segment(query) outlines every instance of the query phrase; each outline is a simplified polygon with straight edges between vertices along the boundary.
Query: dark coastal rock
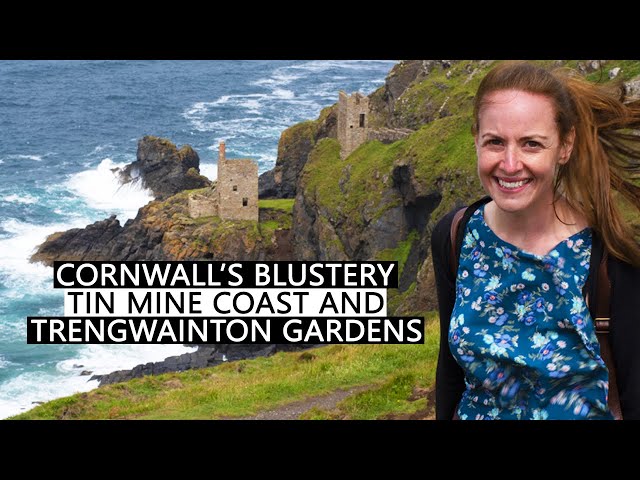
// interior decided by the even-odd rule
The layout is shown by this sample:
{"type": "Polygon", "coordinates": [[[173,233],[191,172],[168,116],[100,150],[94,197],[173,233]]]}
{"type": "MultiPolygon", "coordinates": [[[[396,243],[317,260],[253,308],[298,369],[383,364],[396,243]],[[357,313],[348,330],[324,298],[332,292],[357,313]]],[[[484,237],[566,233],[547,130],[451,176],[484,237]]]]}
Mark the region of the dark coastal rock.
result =
{"type": "Polygon", "coordinates": [[[82,229],[74,229],[50,235],[38,248],[31,258],[31,262],[41,262],[50,266],[57,260],[68,261],[164,260],[168,258],[163,254],[160,244],[162,234],[147,227],[140,221],[129,221],[122,227],[114,215],[108,219],[96,222],[82,229]]]}
{"type": "Polygon", "coordinates": [[[263,173],[259,177],[259,198],[281,198],[280,193],[280,186],[276,185],[275,178],[275,173],[273,169],[263,173]]]}
{"type": "Polygon", "coordinates": [[[202,188],[210,185],[210,181],[199,173],[200,158],[190,145],[184,145],[179,151],[176,146],[168,140],[152,136],[145,136],[139,141],[136,161],[126,166],[121,173],[122,181],[126,183],[138,178],[142,180],[144,186],[152,191],[156,199],[164,199],[183,190],[202,188]]]}
{"type": "Polygon", "coordinates": [[[151,362],[137,366],[130,370],[122,370],[103,375],[94,375],[89,380],[98,380],[100,385],[104,385],[122,382],[150,375],[156,375],[174,372],[180,372],[192,369],[211,367],[226,362],[268,356],[281,351],[296,351],[316,347],[316,344],[272,344],[262,345],[221,344],[217,345],[199,345],[196,352],[170,357],[160,362],[151,362]]]}
{"type": "MultiPolygon", "coordinates": [[[[393,112],[395,103],[412,83],[426,76],[436,65],[438,61],[432,60],[409,60],[400,62],[393,68],[385,80],[384,93],[382,98],[386,101],[385,110],[389,112],[393,112]]],[[[447,63],[446,69],[450,67],[450,63],[447,63]]]]}
{"type": "Polygon", "coordinates": [[[82,229],[78,228],[50,235],[31,258],[31,262],[42,262],[51,266],[55,260],[75,261],[88,260],[109,260],[107,246],[115,242],[122,230],[120,223],[114,215],[109,218],[90,225],[82,229]]]}
{"type": "MultiPolygon", "coordinates": [[[[43,263],[50,266],[56,261],[138,261],[193,260],[231,261],[238,260],[293,260],[289,228],[261,231],[256,222],[239,222],[223,221],[217,217],[212,217],[207,221],[196,221],[189,216],[187,193],[182,193],[169,198],[165,202],[153,201],[140,209],[135,219],[129,220],[122,226],[114,216],[81,229],[74,229],[50,235],[31,257],[31,261],[43,263]]],[[[290,215],[264,209],[260,213],[261,222],[277,221],[278,215],[290,215]]]]}
{"type": "MultiPolygon", "coordinates": [[[[293,244],[296,259],[307,260],[369,260],[378,256],[383,251],[396,248],[402,242],[406,240],[411,231],[418,235],[418,241],[413,242],[400,281],[400,290],[404,291],[415,281],[418,269],[428,254],[427,239],[429,233],[427,227],[431,214],[439,205],[442,196],[436,191],[427,190],[417,182],[412,167],[399,163],[392,169],[390,178],[382,184],[374,202],[365,204],[357,217],[338,211],[329,212],[317,197],[307,193],[307,186],[305,182],[300,183],[293,214],[293,244]]],[[[348,181],[348,168],[343,169],[344,179],[348,181]]],[[[342,179],[337,179],[339,185],[342,179]]]]}

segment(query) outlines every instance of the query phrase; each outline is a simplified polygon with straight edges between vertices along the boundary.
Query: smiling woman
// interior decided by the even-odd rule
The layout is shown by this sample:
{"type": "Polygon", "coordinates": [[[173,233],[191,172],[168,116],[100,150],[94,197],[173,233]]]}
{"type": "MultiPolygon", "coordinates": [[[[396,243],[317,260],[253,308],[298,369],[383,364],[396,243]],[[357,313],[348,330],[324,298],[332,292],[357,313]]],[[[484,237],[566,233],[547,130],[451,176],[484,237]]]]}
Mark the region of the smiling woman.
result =
{"type": "MultiPolygon", "coordinates": [[[[548,207],[554,203],[554,179],[558,166],[568,162],[575,136],[574,130],[561,142],[554,118],[555,114],[552,100],[546,96],[515,90],[502,90],[488,94],[479,113],[479,130],[475,136],[479,176],[484,188],[494,201],[485,207],[485,221],[500,238],[510,238],[513,243],[532,253],[545,254],[563,238],[583,229],[587,224],[583,217],[567,223],[555,222],[554,210],[548,207]],[[547,231],[547,225],[555,225],[550,236],[547,231]]],[[[561,197],[560,201],[566,215],[570,215],[565,201],[561,197]]],[[[580,217],[576,212],[572,217],[580,217]]]]}
{"type": "Polygon", "coordinates": [[[640,248],[615,204],[613,189],[640,210],[640,188],[634,183],[640,173],[640,137],[628,129],[640,128],[640,103],[625,103],[624,89],[591,84],[569,71],[549,71],[526,62],[503,62],[482,80],[475,99],[473,128],[480,180],[488,196],[465,210],[459,228],[463,242],[458,250],[452,227],[457,211],[452,211],[436,225],[431,239],[441,322],[441,343],[436,381],[436,414],[438,419],[640,419],[640,352],[634,347],[640,343],[640,324],[635,317],[640,307],[640,248]],[[596,302],[588,303],[589,293],[593,299],[598,269],[603,257],[611,282],[611,343],[618,384],[604,359],[594,324],[596,302]],[[619,396],[619,404],[610,400],[619,396]]]}

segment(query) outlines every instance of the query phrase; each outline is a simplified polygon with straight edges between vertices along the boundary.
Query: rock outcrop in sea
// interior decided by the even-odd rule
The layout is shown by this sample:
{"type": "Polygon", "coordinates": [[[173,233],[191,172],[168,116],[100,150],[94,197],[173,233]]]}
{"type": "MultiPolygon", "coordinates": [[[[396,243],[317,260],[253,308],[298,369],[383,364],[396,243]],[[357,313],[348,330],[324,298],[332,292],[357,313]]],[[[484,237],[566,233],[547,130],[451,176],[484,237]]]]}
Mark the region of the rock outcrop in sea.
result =
{"type": "Polygon", "coordinates": [[[152,191],[156,200],[163,200],[182,191],[210,186],[211,182],[199,173],[200,160],[198,155],[191,146],[185,145],[179,149],[169,140],[152,136],[144,136],[138,144],[136,161],[126,166],[120,173],[123,184],[140,179],[144,187],[152,191]]]}

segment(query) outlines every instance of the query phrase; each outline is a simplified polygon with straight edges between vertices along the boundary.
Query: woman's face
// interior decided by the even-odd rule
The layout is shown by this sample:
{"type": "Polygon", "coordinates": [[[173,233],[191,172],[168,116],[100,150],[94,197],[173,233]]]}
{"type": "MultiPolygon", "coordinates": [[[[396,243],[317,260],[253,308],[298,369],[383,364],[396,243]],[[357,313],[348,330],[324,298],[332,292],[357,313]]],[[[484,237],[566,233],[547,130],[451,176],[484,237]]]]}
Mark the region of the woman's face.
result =
{"type": "Polygon", "coordinates": [[[510,212],[526,212],[533,213],[551,205],[553,197],[553,183],[557,165],[568,162],[573,143],[573,134],[561,145],[552,101],[546,96],[515,90],[502,90],[488,94],[479,112],[478,129],[475,142],[478,159],[478,174],[485,190],[500,209],[510,212]]]}

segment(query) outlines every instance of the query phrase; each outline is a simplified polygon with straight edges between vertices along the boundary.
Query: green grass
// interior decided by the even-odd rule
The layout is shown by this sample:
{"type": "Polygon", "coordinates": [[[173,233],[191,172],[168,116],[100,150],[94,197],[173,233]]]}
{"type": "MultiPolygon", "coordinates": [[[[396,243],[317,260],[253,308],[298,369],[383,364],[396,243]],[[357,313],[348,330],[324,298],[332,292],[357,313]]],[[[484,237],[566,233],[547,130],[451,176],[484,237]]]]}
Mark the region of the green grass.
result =
{"type": "Polygon", "coordinates": [[[424,402],[411,402],[408,397],[414,387],[424,387],[433,384],[438,346],[438,327],[434,314],[429,314],[425,332],[425,345],[332,345],[303,352],[281,353],[268,357],[225,363],[215,367],[178,373],[147,377],[123,383],[101,387],[89,392],[51,401],[13,418],[18,419],[209,419],[238,417],[256,414],[297,400],[355,386],[366,385],[371,388],[341,403],[342,416],[350,418],[376,418],[385,414],[412,411],[424,407],[424,402]]]}
{"type": "Polygon", "coordinates": [[[477,62],[460,61],[447,70],[433,69],[425,79],[409,88],[395,105],[395,114],[406,119],[411,124],[412,120],[421,120],[425,118],[436,119],[445,114],[452,115],[465,114],[470,111],[472,102],[483,73],[488,70],[490,66],[478,67],[477,62]],[[479,67],[478,72],[472,75],[468,70],[472,71],[479,67]],[[445,75],[450,72],[449,78],[445,75]]]}
{"type": "Polygon", "coordinates": [[[302,177],[306,194],[307,192],[315,198],[330,201],[336,197],[340,197],[340,190],[337,181],[327,181],[328,176],[335,180],[340,173],[344,163],[340,159],[340,146],[337,140],[326,138],[319,141],[311,152],[302,172],[302,177]]]}
{"type": "Polygon", "coordinates": [[[364,392],[348,397],[334,409],[328,411],[318,408],[314,408],[302,415],[301,419],[318,420],[341,419],[374,420],[389,414],[407,414],[422,410],[428,405],[425,397],[415,401],[410,400],[411,394],[416,387],[421,388],[433,379],[428,379],[414,371],[408,371],[392,376],[384,382],[364,392]]]}
{"type": "Polygon", "coordinates": [[[374,141],[364,143],[348,157],[344,161],[339,158],[340,147],[336,139],[321,139],[311,153],[303,171],[301,184],[305,194],[316,200],[322,209],[326,209],[330,217],[347,219],[357,225],[363,225],[366,216],[376,219],[386,210],[398,202],[382,202],[382,194],[391,182],[390,175],[400,142],[387,145],[374,141]]]}
{"type": "Polygon", "coordinates": [[[592,82],[601,83],[606,83],[611,81],[608,76],[610,70],[616,67],[621,69],[615,80],[621,80],[626,81],[640,75],[640,62],[636,60],[611,60],[602,66],[602,70],[597,70],[587,75],[586,78],[592,82]]]}
{"type": "Polygon", "coordinates": [[[261,221],[258,225],[258,230],[261,237],[264,242],[269,245],[272,243],[272,239],[273,235],[276,230],[290,229],[292,225],[292,219],[290,214],[281,214],[277,219],[271,220],[261,221]]]}
{"type": "Polygon", "coordinates": [[[265,199],[257,201],[260,209],[272,209],[279,210],[290,213],[292,212],[295,199],[265,199]]]}

